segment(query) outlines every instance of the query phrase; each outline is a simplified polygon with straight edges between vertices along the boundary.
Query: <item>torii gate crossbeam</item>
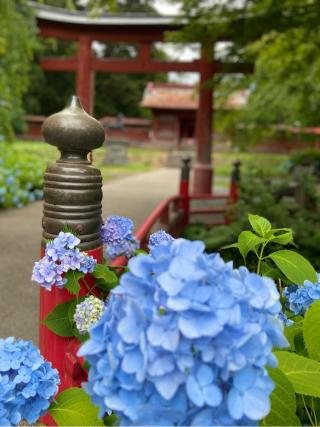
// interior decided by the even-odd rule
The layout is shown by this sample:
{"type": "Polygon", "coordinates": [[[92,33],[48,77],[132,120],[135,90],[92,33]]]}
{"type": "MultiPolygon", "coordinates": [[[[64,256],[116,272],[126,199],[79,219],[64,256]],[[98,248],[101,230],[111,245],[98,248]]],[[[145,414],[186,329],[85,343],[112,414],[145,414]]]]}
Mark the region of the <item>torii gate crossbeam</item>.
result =
{"type": "MultiPolygon", "coordinates": [[[[57,8],[34,3],[40,35],[44,37],[52,37],[64,40],[77,41],[79,45],[77,57],[67,58],[41,58],[41,65],[44,71],[72,71],[76,73],[76,93],[81,99],[84,109],[92,114],[94,99],[94,77],[96,72],[155,73],[172,71],[183,72],[196,72],[200,73],[199,105],[196,117],[196,127],[197,161],[193,168],[193,192],[199,194],[210,194],[212,190],[212,181],[213,171],[211,158],[212,146],[213,85],[208,85],[215,73],[225,72],[223,64],[213,61],[213,43],[207,42],[202,44],[201,59],[190,62],[166,61],[159,61],[152,58],[151,53],[152,43],[159,41],[164,41],[164,32],[181,28],[171,17],[158,16],[126,15],[91,18],[80,12],[70,12],[57,8]],[[111,42],[122,42],[136,44],[138,48],[138,55],[135,59],[99,58],[94,57],[92,53],[92,41],[111,42]]],[[[228,72],[252,72],[252,66],[248,64],[228,64],[228,72]]]]}

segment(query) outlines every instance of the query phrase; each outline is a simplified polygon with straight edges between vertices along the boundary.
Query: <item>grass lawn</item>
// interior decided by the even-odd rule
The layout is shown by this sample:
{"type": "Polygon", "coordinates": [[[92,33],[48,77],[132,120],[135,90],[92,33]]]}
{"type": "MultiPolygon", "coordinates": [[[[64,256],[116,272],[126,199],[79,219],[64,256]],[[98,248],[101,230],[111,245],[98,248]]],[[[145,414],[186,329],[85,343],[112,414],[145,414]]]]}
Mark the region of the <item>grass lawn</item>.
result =
{"type": "MultiPolygon", "coordinates": [[[[103,161],[105,152],[105,148],[103,147],[94,151],[93,155],[94,165],[100,168],[103,176],[104,182],[127,175],[149,171],[164,166],[166,162],[167,152],[164,150],[151,148],[131,147],[128,150],[128,154],[130,163],[126,166],[111,166],[103,165],[103,161]]],[[[278,166],[285,160],[288,159],[288,155],[278,154],[241,152],[231,151],[229,152],[215,152],[213,155],[213,161],[216,179],[215,184],[220,187],[226,187],[231,173],[232,163],[236,160],[242,161],[242,170],[244,171],[254,166],[262,168],[272,175],[276,174],[278,166]]],[[[15,149],[22,152],[26,152],[37,156],[47,163],[53,162],[59,157],[58,150],[54,147],[43,142],[23,141],[16,141],[14,144],[15,149]]]]}
{"type": "MultiPolygon", "coordinates": [[[[105,153],[105,149],[103,146],[102,148],[95,150],[93,154],[93,165],[101,169],[104,182],[123,176],[149,171],[156,168],[162,167],[165,163],[167,154],[165,150],[161,150],[150,148],[130,147],[128,150],[129,164],[125,166],[109,166],[103,164],[103,161],[105,153]]],[[[46,163],[51,163],[56,161],[59,157],[59,153],[56,148],[47,144],[42,141],[17,141],[12,144],[16,150],[25,153],[32,154],[42,159],[46,163]]]]}

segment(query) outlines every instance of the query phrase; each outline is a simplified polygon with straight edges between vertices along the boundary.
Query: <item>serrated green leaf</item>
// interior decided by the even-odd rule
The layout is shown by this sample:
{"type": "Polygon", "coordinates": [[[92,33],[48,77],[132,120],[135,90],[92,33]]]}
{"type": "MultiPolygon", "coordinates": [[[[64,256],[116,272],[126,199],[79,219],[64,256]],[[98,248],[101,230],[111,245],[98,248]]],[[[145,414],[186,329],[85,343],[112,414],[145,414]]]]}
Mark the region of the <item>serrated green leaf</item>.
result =
{"type": "Polygon", "coordinates": [[[109,284],[113,285],[118,283],[118,276],[104,264],[97,264],[92,274],[95,278],[100,279],[102,279],[109,284]]]}
{"type": "Polygon", "coordinates": [[[59,394],[51,405],[49,411],[50,414],[58,426],[104,426],[103,421],[98,416],[98,408],[92,404],[90,398],[82,388],[69,388],[59,394]]]}
{"type": "Polygon", "coordinates": [[[71,301],[65,302],[57,305],[48,315],[43,321],[43,322],[51,331],[60,336],[69,337],[73,336],[72,325],[69,319],[68,315],[70,304],[72,303],[72,299],[71,301]]]}
{"type": "Polygon", "coordinates": [[[309,359],[309,358],[285,351],[277,351],[275,354],[279,363],[279,369],[285,374],[292,385],[296,393],[316,397],[320,397],[320,363],[314,360],[309,359]]]}
{"type": "Polygon", "coordinates": [[[79,280],[85,276],[83,272],[78,271],[70,270],[66,273],[65,277],[67,280],[65,287],[70,293],[74,295],[78,295],[79,292],[81,287],[80,288],[79,280]]]}
{"type": "Polygon", "coordinates": [[[285,374],[278,369],[269,368],[268,372],[275,384],[275,388],[271,395],[271,410],[267,416],[261,421],[260,425],[265,426],[300,426],[301,424],[299,419],[296,414],[296,401],[295,392],[290,382],[287,378],[285,374]]]}
{"type": "Polygon", "coordinates": [[[295,341],[297,336],[302,336],[303,332],[302,325],[302,321],[298,322],[296,322],[292,325],[290,326],[286,326],[284,330],[285,335],[288,340],[290,344],[290,349],[294,351],[295,349],[295,341]]]}
{"type": "Polygon", "coordinates": [[[239,250],[243,258],[246,259],[247,254],[251,251],[254,251],[260,244],[265,242],[265,239],[261,237],[257,236],[257,235],[250,231],[244,231],[242,232],[241,232],[238,238],[238,244],[239,250]]]}
{"type": "Polygon", "coordinates": [[[251,226],[253,229],[259,236],[266,237],[269,232],[270,232],[271,228],[271,224],[267,219],[263,217],[258,215],[248,214],[248,218],[251,226]]]}
{"type": "Polygon", "coordinates": [[[303,333],[305,344],[307,348],[310,358],[320,361],[320,301],[316,301],[310,306],[305,315],[303,322],[303,333]]]}
{"type": "Polygon", "coordinates": [[[317,276],[316,272],[313,267],[308,260],[301,255],[293,251],[287,250],[282,250],[271,253],[268,258],[272,259],[284,275],[291,281],[296,284],[303,284],[304,280],[309,280],[312,282],[317,282],[317,276]]]}
{"type": "MultiPolygon", "coordinates": [[[[279,229],[279,232],[270,238],[270,241],[274,243],[277,243],[282,245],[286,245],[293,242],[293,234],[291,229],[279,229]]],[[[273,229],[272,232],[274,231],[273,229]]]]}

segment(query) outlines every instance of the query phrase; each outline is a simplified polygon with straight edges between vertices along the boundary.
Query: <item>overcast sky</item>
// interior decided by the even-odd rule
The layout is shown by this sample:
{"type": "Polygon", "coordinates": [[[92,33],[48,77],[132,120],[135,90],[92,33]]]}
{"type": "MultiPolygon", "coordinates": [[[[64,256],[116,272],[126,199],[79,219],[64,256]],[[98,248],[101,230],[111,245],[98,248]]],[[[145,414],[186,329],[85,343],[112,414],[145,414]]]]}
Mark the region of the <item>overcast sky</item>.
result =
{"type": "Polygon", "coordinates": [[[175,4],[172,4],[171,2],[164,0],[155,0],[154,3],[155,8],[159,11],[158,12],[164,15],[177,15],[179,12],[179,5],[175,4]]]}

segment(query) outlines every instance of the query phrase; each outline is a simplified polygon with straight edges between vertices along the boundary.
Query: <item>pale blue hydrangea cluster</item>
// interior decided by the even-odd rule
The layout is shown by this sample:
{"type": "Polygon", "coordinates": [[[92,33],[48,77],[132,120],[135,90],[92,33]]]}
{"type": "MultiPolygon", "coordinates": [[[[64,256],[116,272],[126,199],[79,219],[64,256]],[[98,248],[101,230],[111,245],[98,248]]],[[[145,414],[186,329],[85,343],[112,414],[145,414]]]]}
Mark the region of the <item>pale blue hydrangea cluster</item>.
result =
{"type": "Polygon", "coordinates": [[[174,241],[174,238],[168,233],[163,230],[160,230],[156,232],[152,234],[151,234],[149,239],[148,246],[150,250],[154,247],[160,244],[165,243],[170,243],[174,241]]]}
{"type": "Polygon", "coordinates": [[[91,326],[95,324],[101,317],[104,311],[105,307],[104,301],[92,295],[86,298],[82,302],[77,305],[74,315],[74,320],[76,324],[77,329],[80,334],[84,334],[88,332],[91,326]]]}
{"type": "Polygon", "coordinates": [[[139,248],[139,243],[135,237],[133,233],[134,227],[133,221],[128,218],[120,216],[109,216],[106,220],[102,227],[101,232],[102,239],[106,249],[106,254],[109,259],[113,259],[121,255],[123,255],[129,258],[133,256],[135,251],[139,248]]]}
{"type": "Polygon", "coordinates": [[[313,302],[320,299],[320,274],[317,274],[318,281],[316,283],[306,280],[302,286],[294,285],[289,286],[284,289],[283,294],[287,300],[287,305],[290,310],[296,315],[304,315],[307,310],[313,302]]]}
{"type": "Polygon", "coordinates": [[[79,355],[85,356],[90,365],[88,380],[84,387],[100,410],[100,416],[113,409],[120,418],[121,425],[256,425],[270,410],[270,394],[274,387],[266,369],[267,365],[276,366],[276,360],[272,352],[273,345],[280,348],[288,345],[283,333],[283,324],[277,317],[281,310],[278,292],[273,281],[250,272],[244,267],[234,271],[231,263],[225,263],[219,254],[205,254],[203,242],[176,239],[169,245],[161,244],[153,248],[149,255],[140,254],[129,261],[129,272],[121,276],[119,287],[113,288],[110,304],[99,321],[90,330],[90,338],[80,349],[79,355]]]}
{"type": "Polygon", "coordinates": [[[80,239],[68,232],[60,232],[58,236],[51,242],[46,245],[45,256],[40,261],[36,262],[33,269],[32,280],[38,282],[41,286],[50,291],[55,284],[58,288],[63,288],[66,282],[63,274],[71,270],[77,270],[85,274],[92,272],[96,265],[96,260],[92,257],[81,251],[75,247],[80,244],[80,239]]]}
{"type": "Polygon", "coordinates": [[[37,348],[33,345],[31,341],[24,341],[20,339],[16,340],[12,337],[4,339],[0,339],[0,426],[14,426],[24,420],[30,424],[35,422],[43,415],[47,412],[51,400],[58,390],[59,379],[57,370],[52,368],[51,363],[45,361],[37,348]]]}
{"type": "Polygon", "coordinates": [[[281,312],[280,314],[279,312],[278,318],[282,321],[285,326],[290,326],[294,324],[294,322],[291,318],[290,320],[285,313],[281,312]]]}

